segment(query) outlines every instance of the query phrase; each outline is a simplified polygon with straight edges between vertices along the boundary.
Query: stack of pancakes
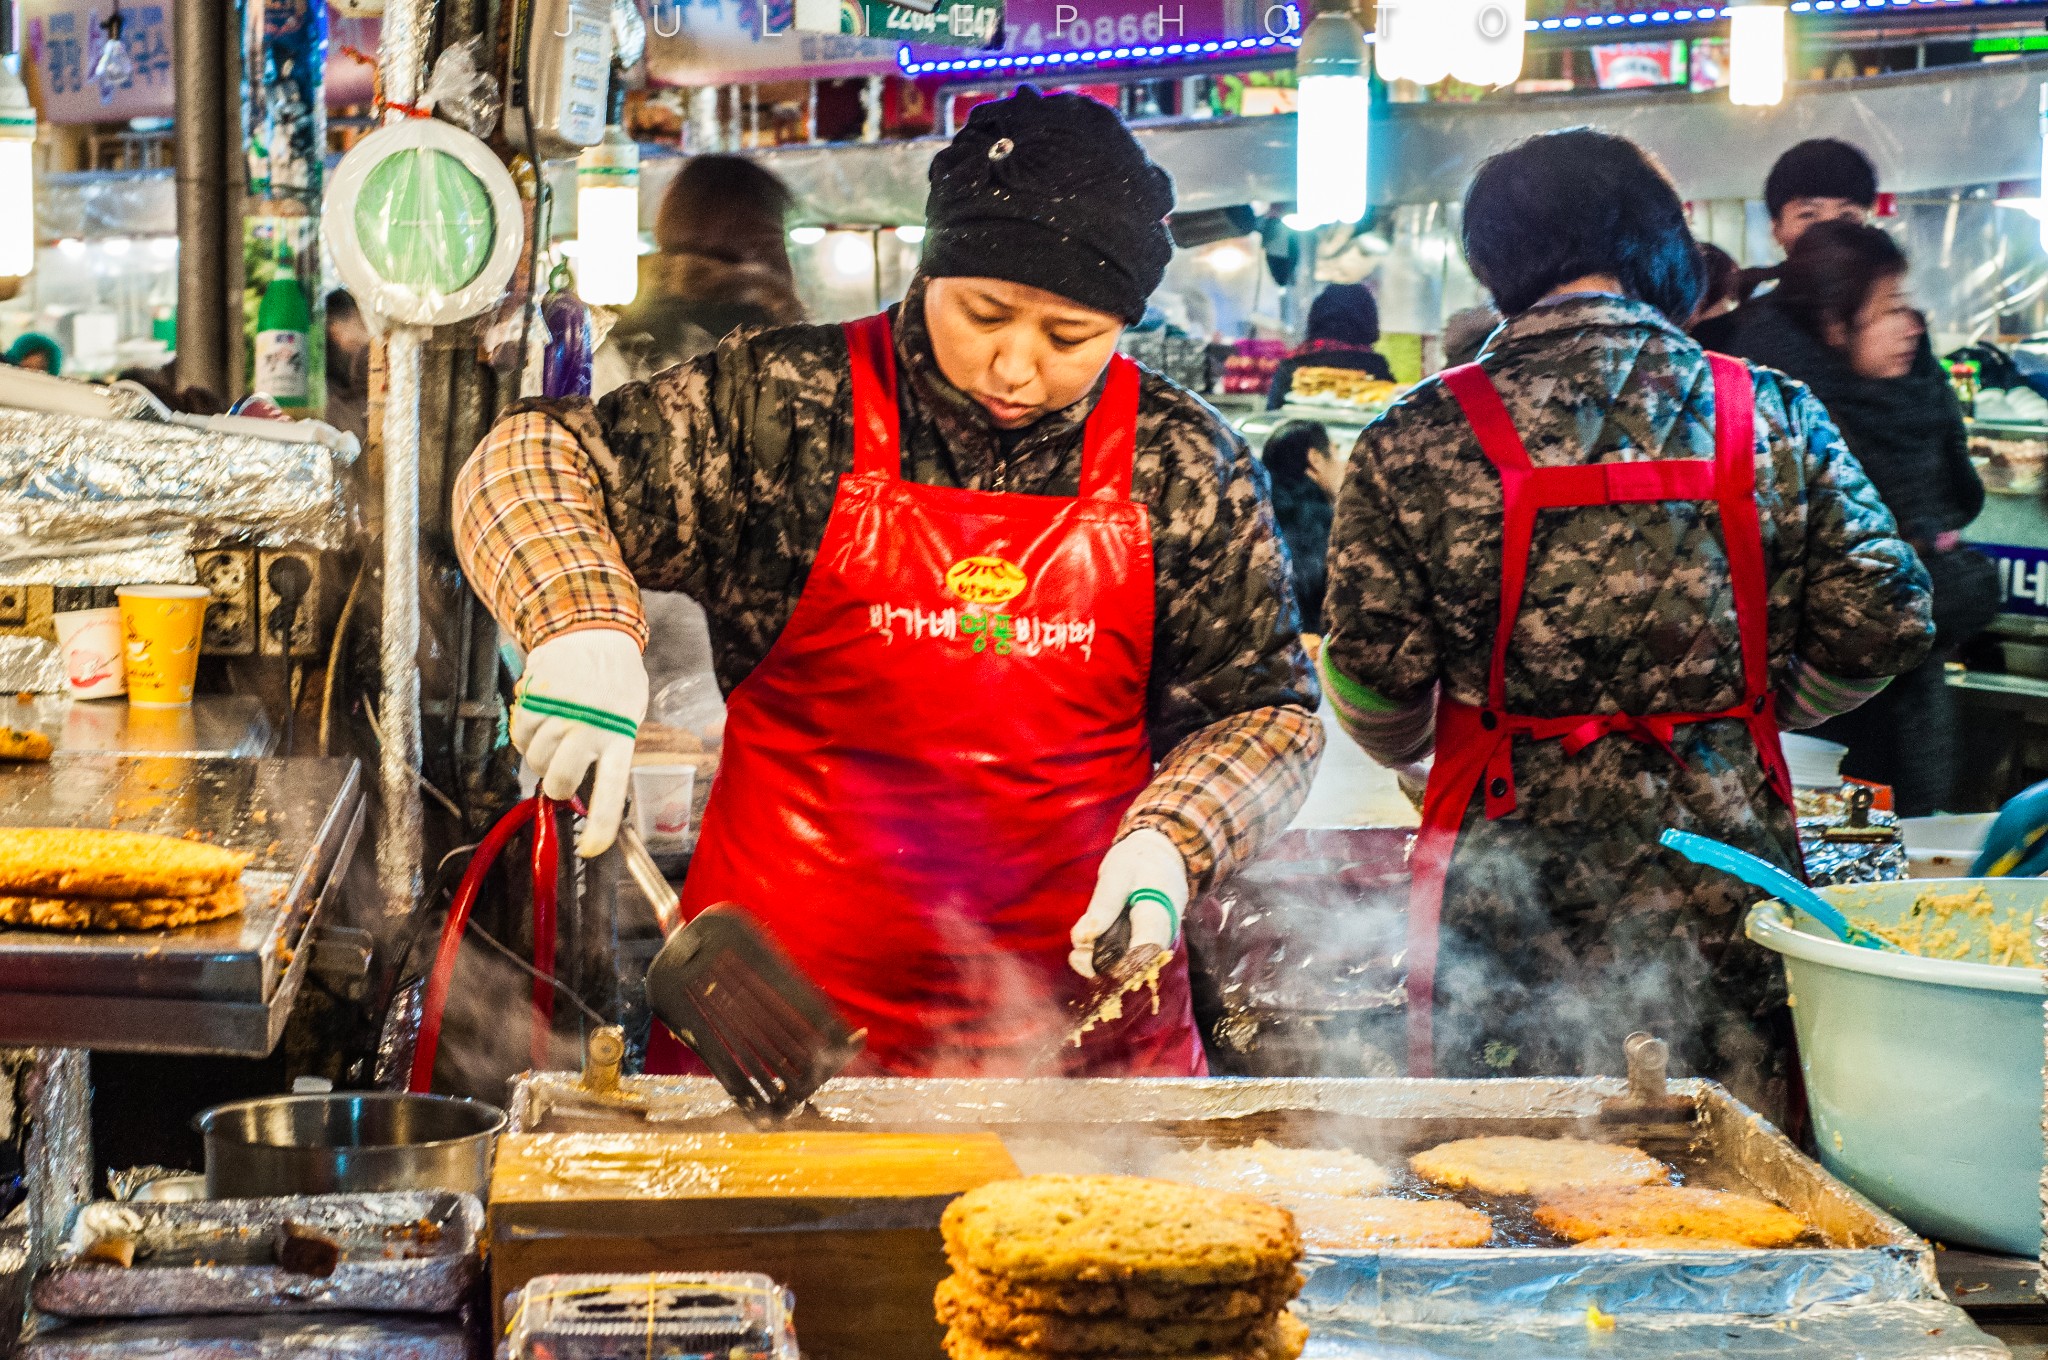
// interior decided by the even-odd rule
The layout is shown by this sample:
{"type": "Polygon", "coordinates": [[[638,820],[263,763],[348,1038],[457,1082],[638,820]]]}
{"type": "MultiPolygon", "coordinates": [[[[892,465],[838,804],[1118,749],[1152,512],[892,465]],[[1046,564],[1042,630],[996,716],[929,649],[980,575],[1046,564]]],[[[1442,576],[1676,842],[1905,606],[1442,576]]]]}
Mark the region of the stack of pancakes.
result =
{"type": "Polygon", "coordinates": [[[941,1226],[954,1273],[939,1286],[936,1302],[950,1360],[1034,1360],[1038,1357],[1141,1357],[1145,1360],[1296,1360],[1307,1341],[1307,1328],[1286,1310],[1299,1287],[1300,1238],[1289,1211],[1243,1195],[1209,1191],[1162,1181],[1113,1176],[1039,1176],[984,1184],[949,1205],[941,1226]]]}
{"type": "Polygon", "coordinates": [[[0,924],[67,930],[128,930],[173,928],[233,915],[245,907],[240,876],[251,855],[179,838],[111,830],[44,828],[0,828],[0,924]]]}

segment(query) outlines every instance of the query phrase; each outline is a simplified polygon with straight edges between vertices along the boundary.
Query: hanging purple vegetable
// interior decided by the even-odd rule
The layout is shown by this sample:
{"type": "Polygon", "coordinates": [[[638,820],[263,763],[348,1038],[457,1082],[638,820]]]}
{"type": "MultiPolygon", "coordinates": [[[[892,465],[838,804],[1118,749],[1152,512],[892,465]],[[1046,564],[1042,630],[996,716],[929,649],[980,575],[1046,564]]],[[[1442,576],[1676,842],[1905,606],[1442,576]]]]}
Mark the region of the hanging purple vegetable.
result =
{"type": "Polygon", "coordinates": [[[543,363],[543,394],[546,398],[587,397],[592,393],[593,336],[589,311],[585,303],[570,289],[568,269],[558,264],[550,279],[550,286],[541,303],[541,312],[548,339],[543,363]]]}

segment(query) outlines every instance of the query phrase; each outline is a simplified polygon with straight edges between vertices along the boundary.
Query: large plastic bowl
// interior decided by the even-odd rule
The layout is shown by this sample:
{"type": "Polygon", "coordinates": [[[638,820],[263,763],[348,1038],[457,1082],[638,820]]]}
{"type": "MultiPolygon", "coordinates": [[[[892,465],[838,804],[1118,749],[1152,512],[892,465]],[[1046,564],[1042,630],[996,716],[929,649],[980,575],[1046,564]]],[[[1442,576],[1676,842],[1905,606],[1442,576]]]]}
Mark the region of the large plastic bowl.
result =
{"type": "MultiPolygon", "coordinates": [[[[1746,921],[1748,937],[1784,956],[1798,1045],[1822,1163],[1826,1168],[1923,1234],[1943,1242],[2035,1257],[2042,1237],[2044,986],[2039,970],[1940,960],[1842,945],[1809,918],[1768,900],[1753,907],[1746,921]]],[[[2048,884],[2035,879],[1963,880],[1831,887],[1820,892],[1847,913],[1887,922],[1899,919],[1923,893],[1985,889],[2000,914],[2012,906],[2037,916],[2048,897],[2048,884]]]]}

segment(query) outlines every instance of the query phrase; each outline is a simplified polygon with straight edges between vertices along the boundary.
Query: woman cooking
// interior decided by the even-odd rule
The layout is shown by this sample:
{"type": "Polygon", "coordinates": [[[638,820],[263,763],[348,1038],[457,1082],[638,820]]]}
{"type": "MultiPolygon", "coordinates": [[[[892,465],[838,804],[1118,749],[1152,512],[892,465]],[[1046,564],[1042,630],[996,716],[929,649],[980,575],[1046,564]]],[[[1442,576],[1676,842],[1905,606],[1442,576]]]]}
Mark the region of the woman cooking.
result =
{"type": "MultiPolygon", "coordinates": [[[[1108,108],[1076,95],[1043,97],[1031,89],[981,107],[932,165],[924,264],[900,307],[846,327],[795,327],[729,337],[712,353],[603,400],[530,405],[501,424],[466,467],[455,492],[461,560],[499,618],[529,650],[512,732],[550,796],[568,797],[596,769],[580,853],[599,854],[614,836],[646,693],[638,587],[684,590],[705,605],[729,710],[722,764],[682,899],[686,913],[729,899],[751,911],[867,1037],[871,1061],[888,1074],[1022,1073],[1070,1024],[1098,937],[1128,911],[1133,943],[1173,948],[1185,904],[1248,860],[1304,798],[1322,740],[1286,564],[1262,480],[1242,441],[1201,401],[1114,353],[1165,272],[1172,185],[1108,108]]],[[[1178,955],[1144,1005],[1064,1059],[1068,1069],[1183,1075],[1205,1070],[1178,955]]],[[[684,1055],[666,1033],[655,1036],[649,1067],[673,1071],[684,1055]]]]}
{"type": "Polygon", "coordinates": [[[1421,385],[1362,435],[1339,501],[1331,546],[1323,673],[1346,729],[1380,762],[1403,767],[1432,755],[1410,910],[1411,1072],[1580,1074],[1616,1070],[1631,1030],[1655,1031],[1692,1072],[1721,1079],[1769,1115],[1782,1104],[1784,991],[1774,961],[1742,939],[1742,914],[1759,894],[1657,846],[1667,826],[1703,833],[1793,868],[1799,861],[1779,727],[1806,727],[1854,706],[1925,655],[1931,638],[1927,576],[1820,405],[1796,382],[1702,352],[1682,331],[1702,288],[1701,264],[1673,186],[1634,143],[1586,129],[1544,135],[1489,160],[1470,187],[1463,220],[1467,260],[1506,318],[1475,363],[1421,385]]]}

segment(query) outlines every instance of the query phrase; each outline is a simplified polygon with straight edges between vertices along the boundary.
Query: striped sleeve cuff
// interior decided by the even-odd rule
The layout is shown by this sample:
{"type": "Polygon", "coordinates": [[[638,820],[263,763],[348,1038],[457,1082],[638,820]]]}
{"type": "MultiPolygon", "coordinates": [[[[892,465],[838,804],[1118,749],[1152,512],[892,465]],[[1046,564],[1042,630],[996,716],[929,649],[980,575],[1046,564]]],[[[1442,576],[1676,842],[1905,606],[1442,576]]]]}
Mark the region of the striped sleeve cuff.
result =
{"type": "Polygon", "coordinates": [[[1882,691],[1890,682],[1891,676],[1862,680],[1849,680],[1829,675],[1794,655],[1789,671],[1778,690],[1776,707],[1778,724],[1783,730],[1802,731],[1856,709],[1882,691]]]}
{"type": "Polygon", "coordinates": [[[1434,745],[1436,704],[1434,690],[1404,705],[1383,698],[1374,690],[1344,675],[1335,665],[1326,646],[1317,666],[1342,730],[1374,760],[1388,767],[1409,765],[1430,752],[1434,745]]]}
{"type": "Polygon", "coordinates": [[[1296,705],[1266,707],[1226,718],[1194,733],[1170,752],[1118,828],[1117,839],[1140,829],[1156,829],[1173,841],[1187,863],[1192,898],[1200,898],[1255,858],[1271,836],[1285,828],[1306,800],[1324,742],[1322,725],[1314,712],[1296,705]]]}

